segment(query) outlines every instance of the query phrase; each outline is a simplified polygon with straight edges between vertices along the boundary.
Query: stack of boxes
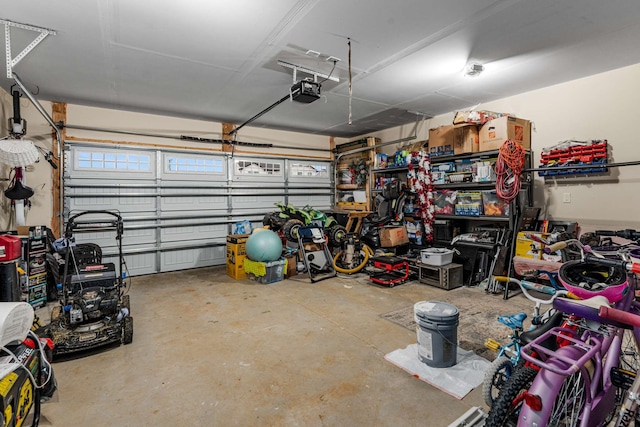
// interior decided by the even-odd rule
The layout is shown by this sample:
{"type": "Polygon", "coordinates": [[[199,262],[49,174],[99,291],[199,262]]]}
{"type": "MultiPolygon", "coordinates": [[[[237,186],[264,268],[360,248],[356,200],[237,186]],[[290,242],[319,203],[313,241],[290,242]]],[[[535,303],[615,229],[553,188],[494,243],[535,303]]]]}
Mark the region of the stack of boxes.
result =
{"type": "Polygon", "coordinates": [[[428,145],[430,157],[435,157],[445,155],[455,155],[496,150],[500,148],[505,141],[509,139],[520,143],[525,150],[531,150],[531,121],[497,113],[485,112],[465,112],[457,113],[453,124],[430,129],[428,145]]]}
{"type": "Polygon", "coordinates": [[[246,242],[251,234],[233,234],[227,236],[226,243],[226,271],[228,276],[236,280],[240,280],[249,278],[263,284],[268,284],[283,280],[285,273],[291,276],[296,275],[295,266],[296,268],[295,256],[292,257],[293,263],[293,271],[287,271],[288,264],[287,259],[283,257],[278,260],[268,263],[249,260],[246,254],[246,242]]]}

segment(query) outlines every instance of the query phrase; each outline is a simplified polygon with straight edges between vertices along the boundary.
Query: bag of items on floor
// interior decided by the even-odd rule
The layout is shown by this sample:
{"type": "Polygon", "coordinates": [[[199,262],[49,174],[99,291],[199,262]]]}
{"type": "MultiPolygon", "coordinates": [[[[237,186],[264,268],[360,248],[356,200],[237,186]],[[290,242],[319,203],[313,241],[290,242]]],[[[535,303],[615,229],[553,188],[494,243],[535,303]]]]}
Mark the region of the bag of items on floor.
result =
{"type": "Polygon", "coordinates": [[[2,394],[0,401],[0,417],[2,425],[13,426],[21,425],[27,416],[31,417],[37,421],[40,417],[40,402],[50,399],[54,394],[57,388],[56,382],[50,362],[53,348],[53,344],[50,339],[40,338],[31,330],[34,320],[34,311],[32,306],[25,302],[0,302],[0,345],[2,349],[0,353],[0,387],[2,394]]]}

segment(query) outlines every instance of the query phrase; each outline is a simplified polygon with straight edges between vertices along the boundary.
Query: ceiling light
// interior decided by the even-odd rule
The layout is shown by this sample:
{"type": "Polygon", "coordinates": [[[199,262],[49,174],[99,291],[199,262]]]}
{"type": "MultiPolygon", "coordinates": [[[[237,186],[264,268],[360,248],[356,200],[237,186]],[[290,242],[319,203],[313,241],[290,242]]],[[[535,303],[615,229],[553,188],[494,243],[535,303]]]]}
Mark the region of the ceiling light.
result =
{"type": "Polygon", "coordinates": [[[476,63],[470,63],[465,69],[465,76],[473,77],[477,77],[478,76],[484,71],[484,67],[482,64],[476,63]]]}

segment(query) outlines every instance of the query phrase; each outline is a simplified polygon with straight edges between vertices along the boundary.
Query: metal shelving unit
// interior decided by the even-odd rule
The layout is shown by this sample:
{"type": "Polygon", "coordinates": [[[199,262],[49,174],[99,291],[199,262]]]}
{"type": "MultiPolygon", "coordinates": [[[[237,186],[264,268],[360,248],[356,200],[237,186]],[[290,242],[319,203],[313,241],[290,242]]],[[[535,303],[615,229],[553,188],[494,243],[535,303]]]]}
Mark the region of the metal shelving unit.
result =
{"type": "MultiPolygon", "coordinates": [[[[509,245],[508,250],[512,256],[517,235],[517,229],[521,207],[526,206],[531,206],[533,193],[531,173],[527,172],[531,166],[532,153],[527,151],[525,161],[525,169],[521,184],[521,194],[510,203],[508,215],[500,216],[485,215],[473,216],[445,214],[436,214],[436,220],[451,220],[453,226],[460,227],[463,233],[479,227],[500,225],[504,230],[511,230],[511,238],[504,245],[509,245]]],[[[499,150],[448,156],[431,157],[431,165],[436,165],[448,162],[496,159],[499,154],[499,150]]],[[[434,190],[465,190],[472,191],[489,190],[495,188],[495,182],[458,182],[443,184],[434,184],[434,190]]],[[[376,175],[399,176],[406,173],[408,168],[405,166],[381,169],[370,169],[370,193],[373,198],[382,190],[374,188],[376,175]]],[[[459,242],[463,246],[470,247],[474,246],[483,250],[494,251],[498,248],[497,244],[459,242]]],[[[509,274],[511,269],[511,263],[509,263],[509,274]]],[[[411,217],[412,215],[405,214],[405,216],[411,217]]]]}

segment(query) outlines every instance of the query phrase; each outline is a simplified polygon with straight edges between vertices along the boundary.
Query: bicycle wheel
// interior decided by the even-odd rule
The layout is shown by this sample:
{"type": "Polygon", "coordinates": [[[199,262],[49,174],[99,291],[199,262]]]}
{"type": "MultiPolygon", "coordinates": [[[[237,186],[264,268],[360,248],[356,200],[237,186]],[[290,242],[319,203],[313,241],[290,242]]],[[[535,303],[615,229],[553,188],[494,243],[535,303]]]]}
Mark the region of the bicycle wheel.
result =
{"type": "MultiPolygon", "coordinates": [[[[565,427],[578,425],[580,416],[586,399],[585,384],[581,371],[568,375],[562,375],[543,368],[538,372],[528,390],[531,395],[538,396],[541,400],[541,409],[535,410],[525,404],[521,405],[519,417],[527,421],[527,425],[565,427]]],[[[548,359],[546,363],[561,369],[566,369],[568,361],[579,360],[587,350],[576,345],[570,345],[558,349],[556,357],[548,359]]]]}
{"type": "Polygon", "coordinates": [[[505,356],[501,356],[493,361],[491,365],[486,372],[485,375],[482,387],[483,398],[488,407],[492,407],[494,401],[502,388],[512,374],[515,368],[510,359],[505,356]]]}
{"type": "Polygon", "coordinates": [[[517,425],[519,412],[523,402],[524,393],[529,389],[537,373],[536,369],[529,367],[522,367],[517,369],[504,385],[492,405],[485,423],[485,427],[513,427],[517,425]]]}
{"type": "Polygon", "coordinates": [[[619,368],[634,372],[638,371],[640,368],[640,355],[637,348],[633,330],[625,330],[624,333],[621,346],[621,351],[619,368]]]}
{"type": "Polygon", "coordinates": [[[586,398],[585,384],[583,376],[581,372],[577,372],[566,377],[556,397],[549,421],[549,426],[563,426],[561,427],[577,426],[580,422],[579,418],[583,409],[586,398]]]}

